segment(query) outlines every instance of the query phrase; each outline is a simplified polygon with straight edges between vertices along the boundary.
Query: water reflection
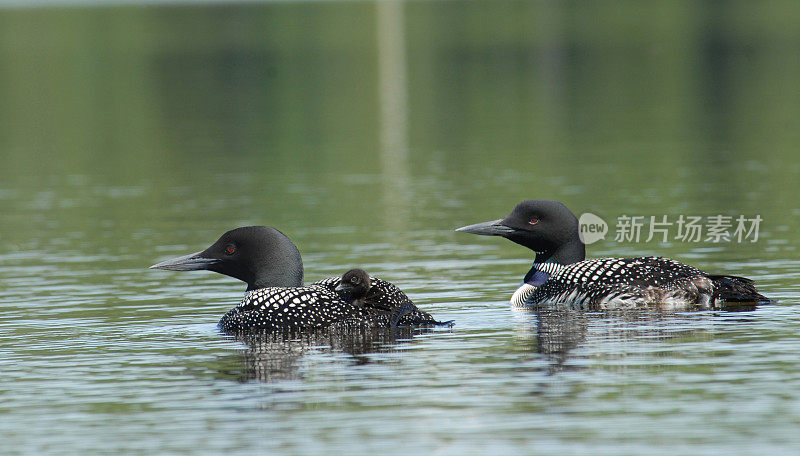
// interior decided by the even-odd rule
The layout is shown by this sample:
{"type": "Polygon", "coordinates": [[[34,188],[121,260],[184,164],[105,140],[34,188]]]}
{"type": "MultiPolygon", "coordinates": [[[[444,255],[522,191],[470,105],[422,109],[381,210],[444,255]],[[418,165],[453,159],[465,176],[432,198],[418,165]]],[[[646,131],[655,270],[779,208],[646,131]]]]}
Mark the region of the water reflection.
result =
{"type": "MultiPolygon", "coordinates": [[[[529,349],[540,354],[548,363],[548,373],[554,374],[560,371],[579,368],[581,364],[568,362],[582,357],[581,349],[591,349],[595,355],[610,358],[624,358],[633,352],[640,354],[642,350],[641,343],[670,341],[684,343],[696,341],[708,342],[714,338],[713,328],[716,324],[734,321],[738,324],[752,323],[752,318],[722,311],[683,313],[668,313],[640,310],[613,311],[598,313],[587,313],[561,309],[531,310],[536,319],[536,332],[533,346],[529,349]]],[[[674,353],[661,347],[662,353],[653,352],[645,347],[648,356],[675,357],[674,353]]]]}
{"type": "Polygon", "coordinates": [[[378,85],[380,144],[379,154],[383,187],[383,203],[386,225],[394,228],[396,232],[404,232],[408,230],[412,210],[413,194],[410,190],[409,181],[408,124],[409,120],[407,66],[404,3],[397,0],[387,0],[376,3],[376,26],[378,85]]]}
{"type": "Polygon", "coordinates": [[[235,378],[241,382],[255,380],[262,382],[273,382],[283,380],[293,380],[302,378],[301,366],[303,358],[311,352],[330,354],[346,354],[349,365],[363,365],[373,362],[367,355],[377,353],[389,353],[397,350],[397,345],[410,342],[414,335],[430,331],[429,329],[408,327],[390,328],[361,324],[343,324],[317,330],[291,333],[263,333],[238,335],[234,338],[248,346],[238,355],[240,371],[227,371],[226,376],[235,378]]]}
{"type": "Polygon", "coordinates": [[[588,322],[586,314],[570,310],[542,310],[536,312],[536,345],[533,349],[542,355],[549,363],[548,372],[553,373],[562,370],[570,352],[586,341],[588,329],[588,322]]]}

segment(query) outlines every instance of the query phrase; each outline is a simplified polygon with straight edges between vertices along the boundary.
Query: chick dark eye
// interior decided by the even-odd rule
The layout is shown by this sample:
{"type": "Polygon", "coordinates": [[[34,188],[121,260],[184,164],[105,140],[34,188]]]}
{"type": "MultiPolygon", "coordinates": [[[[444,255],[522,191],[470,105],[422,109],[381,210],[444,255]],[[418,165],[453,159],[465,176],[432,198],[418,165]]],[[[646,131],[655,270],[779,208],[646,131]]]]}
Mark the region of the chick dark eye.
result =
{"type": "Polygon", "coordinates": [[[539,219],[535,217],[532,217],[528,223],[531,225],[534,225],[538,223],[539,221],[539,219]]]}
{"type": "Polygon", "coordinates": [[[350,279],[351,283],[356,284],[359,282],[359,278],[357,277],[353,277],[350,279]]]}
{"type": "Polygon", "coordinates": [[[225,249],[225,253],[228,255],[233,255],[236,251],[236,247],[233,245],[227,245],[225,249]]]}

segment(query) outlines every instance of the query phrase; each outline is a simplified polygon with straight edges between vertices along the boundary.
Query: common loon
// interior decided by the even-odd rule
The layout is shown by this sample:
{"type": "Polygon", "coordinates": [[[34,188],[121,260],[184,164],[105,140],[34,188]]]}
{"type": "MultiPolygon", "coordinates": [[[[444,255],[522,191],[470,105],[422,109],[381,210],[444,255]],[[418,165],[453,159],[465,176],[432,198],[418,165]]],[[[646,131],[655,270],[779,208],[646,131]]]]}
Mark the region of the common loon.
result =
{"type": "Polygon", "coordinates": [[[344,273],[341,278],[334,278],[324,279],[315,283],[332,288],[345,301],[363,309],[368,309],[378,315],[388,315],[391,326],[418,325],[452,325],[453,321],[441,322],[436,320],[428,313],[417,308],[404,292],[391,283],[371,276],[363,269],[355,268],[344,273]]]}
{"type": "MultiPolygon", "coordinates": [[[[235,333],[257,331],[292,330],[326,327],[338,322],[366,322],[382,325],[391,323],[391,317],[403,321],[416,310],[402,305],[387,311],[356,305],[342,298],[335,290],[340,281],[339,277],[329,278],[304,286],[303,281],[304,274],[301,256],[297,248],[288,237],[275,228],[264,226],[248,226],[234,229],[223,234],[213,245],[202,251],[157,263],[149,268],[178,271],[209,270],[236,278],[247,283],[247,293],[239,304],[224,315],[219,322],[219,326],[223,331],[235,333]]],[[[400,290],[387,282],[379,281],[391,286],[401,294],[400,290]]]]}
{"type": "Polygon", "coordinates": [[[460,227],[456,231],[482,235],[501,236],[536,252],[535,261],[511,299],[513,305],[560,306],[581,310],[619,309],[652,305],[662,310],[677,310],[718,308],[726,302],[757,304],[771,301],[759,293],[750,279],[729,275],[712,275],[693,267],[667,258],[655,257],[585,259],[585,246],[580,238],[578,218],[560,202],[549,200],[527,200],[518,204],[509,215],[502,219],[460,227]]]}

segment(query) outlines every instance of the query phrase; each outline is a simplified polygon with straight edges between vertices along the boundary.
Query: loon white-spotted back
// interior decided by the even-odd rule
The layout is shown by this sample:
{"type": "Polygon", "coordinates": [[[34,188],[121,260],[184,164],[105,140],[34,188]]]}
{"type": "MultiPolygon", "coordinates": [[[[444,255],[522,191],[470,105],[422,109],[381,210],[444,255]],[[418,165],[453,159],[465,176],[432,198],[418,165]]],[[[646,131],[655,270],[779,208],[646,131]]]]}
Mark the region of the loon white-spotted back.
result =
{"type": "Polygon", "coordinates": [[[585,259],[585,248],[579,237],[578,219],[563,204],[550,200],[528,200],[522,202],[504,219],[461,227],[457,231],[483,235],[493,235],[505,237],[536,252],[536,261],[511,299],[513,305],[558,306],[582,310],[601,310],[653,306],[662,310],[677,310],[718,308],[726,303],[766,303],[770,300],[759,293],[750,279],[728,275],[713,275],[671,259],[656,257],[585,259]]]}
{"type": "Polygon", "coordinates": [[[296,287],[268,287],[249,291],[238,305],[227,312],[220,320],[219,326],[223,331],[230,332],[293,330],[324,327],[333,323],[349,319],[368,320],[373,316],[348,303],[330,290],[324,287],[313,284],[308,286],[296,287]]]}

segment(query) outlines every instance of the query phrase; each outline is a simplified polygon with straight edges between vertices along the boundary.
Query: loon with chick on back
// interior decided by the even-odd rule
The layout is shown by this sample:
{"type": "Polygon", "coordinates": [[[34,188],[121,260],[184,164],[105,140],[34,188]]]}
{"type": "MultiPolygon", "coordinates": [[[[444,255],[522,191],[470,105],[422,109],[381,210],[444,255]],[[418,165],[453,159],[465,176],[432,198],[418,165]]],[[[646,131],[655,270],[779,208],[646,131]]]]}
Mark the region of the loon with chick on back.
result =
{"type": "Polygon", "coordinates": [[[452,326],[453,321],[441,322],[436,320],[428,313],[417,308],[404,292],[392,283],[370,276],[364,269],[354,268],[344,273],[341,278],[330,278],[321,280],[316,283],[333,289],[345,301],[363,309],[369,309],[379,315],[385,315],[390,318],[390,322],[393,326],[416,325],[447,325],[452,326]]]}
{"type": "MultiPolygon", "coordinates": [[[[304,271],[301,257],[297,248],[286,235],[274,228],[266,226],[251,226],[233,229],[223,234],[214,244],[202,251],[157,263],[149,268],[175,271],[208,270],[230,276],[247,283],[247,293],[239,304],[224,315],[219,322],[220,329],[227,332],[294,330],[326,327],[338,322],[362,322],[381,325],[418,324],[412,317],[419,313],[430,316],[418,310],[396,286],[379,279],[372,279],[379,285],[374,294],[362,303],[354,303],[347,293],[336,292],[342,277],[332,277],[307,285],[303,285],[304,271]],[[395,290],[403,296],[407,302],[394,303],[393,295],[381,296],[382,290],[395,290]],[[382,307],[374,307],[372,303],[380,303],[382,307]]],[[[432,318],[424,324],[436,322],[432,318]]]]}
{"type": "Polygon", "coordinates": [[[533,265],[523,279],[523,283],[512,296],[511,303],[520,306],[561,306],[578,310],[599,310],[641,307],[652,305],[662,310],[715,309],[727,303],[745,303],[752,304],[767,303],[771,301],[757,291],[752,280],[734,275],[713,275],[671,259],[658,257],[612,258],[585,259],[585,246],[580,237],[578,218],[565,206],[558,201],[537,199],[520,202],[506,218],[460,227],[456,231],[481,235],[500,236],[533,250],[536,254],[533,265]]]}

